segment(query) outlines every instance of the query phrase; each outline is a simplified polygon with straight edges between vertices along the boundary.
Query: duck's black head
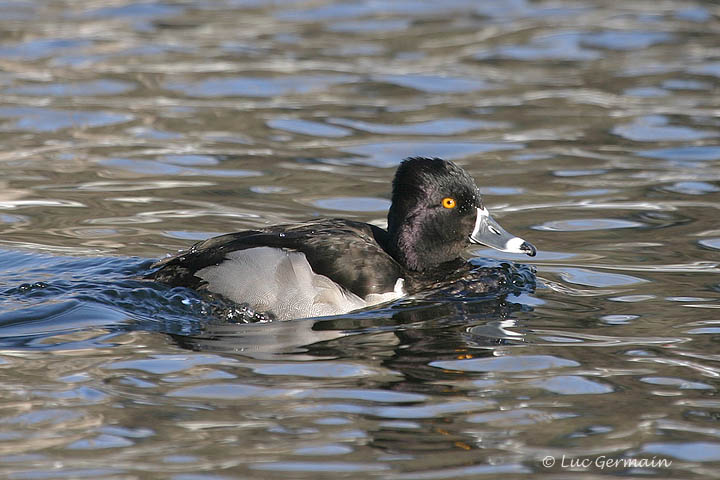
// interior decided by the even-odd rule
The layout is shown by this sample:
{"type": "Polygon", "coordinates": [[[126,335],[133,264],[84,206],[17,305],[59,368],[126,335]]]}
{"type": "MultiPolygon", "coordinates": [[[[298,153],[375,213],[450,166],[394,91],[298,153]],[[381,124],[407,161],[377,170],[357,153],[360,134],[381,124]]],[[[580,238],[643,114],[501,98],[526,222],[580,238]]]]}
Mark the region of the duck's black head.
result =
{"type": "Polygon", "coordinates": [[[389,251],[398,261],[410,270],[422,271],[459,258],[466,247],[471,243],[481,243],[503,251],[535,255],[536,250],[531,244],[509,234],[492,219],[483,204],[481,196],[473,178],[461,168],[452,162],[437,158],[412,157],[404,160],[398,168],[393,181],[392,203],[388,215],[389,251]]]}

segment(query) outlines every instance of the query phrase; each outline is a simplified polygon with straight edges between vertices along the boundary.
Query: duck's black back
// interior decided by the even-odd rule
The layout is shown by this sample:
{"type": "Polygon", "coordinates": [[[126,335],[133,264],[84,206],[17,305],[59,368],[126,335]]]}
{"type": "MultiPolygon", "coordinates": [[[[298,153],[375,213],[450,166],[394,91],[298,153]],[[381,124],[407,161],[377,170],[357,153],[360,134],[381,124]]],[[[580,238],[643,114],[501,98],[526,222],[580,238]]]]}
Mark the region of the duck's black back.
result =
{"type": "Polygon", "coordinates": [[[218,236],[195,244],[190,249],[156,263],[153,267],[158,269],[146,277],[166,284],[201,289],[205,282],[194,274],[204,268],[222,263],[230,252],[258,247],[270,247],[286,249],[304,253],[313,271],[327,277],[363,299],[368,294],[392,292],[397,279],[403,277],[406,272],[383,248],[387,243],[387,232],[370,224],[341,219],[324,219],[293,225],[280,225],[257,230],[252,230],[218,236]]]}

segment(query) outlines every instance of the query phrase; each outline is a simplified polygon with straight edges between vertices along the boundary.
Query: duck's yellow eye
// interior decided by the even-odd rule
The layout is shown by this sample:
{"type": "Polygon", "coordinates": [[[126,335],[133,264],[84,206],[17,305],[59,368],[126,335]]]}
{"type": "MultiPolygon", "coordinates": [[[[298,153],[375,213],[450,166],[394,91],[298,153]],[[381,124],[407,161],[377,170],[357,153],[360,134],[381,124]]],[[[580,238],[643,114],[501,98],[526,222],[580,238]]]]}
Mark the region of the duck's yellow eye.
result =
{"type": "Polygon", "coordinates": [[[456,207],[456,201],[454,198],[448,197],[444,197],[446,198],[443,198],[441,203],[444,208],[451,209],[456,207]]]}

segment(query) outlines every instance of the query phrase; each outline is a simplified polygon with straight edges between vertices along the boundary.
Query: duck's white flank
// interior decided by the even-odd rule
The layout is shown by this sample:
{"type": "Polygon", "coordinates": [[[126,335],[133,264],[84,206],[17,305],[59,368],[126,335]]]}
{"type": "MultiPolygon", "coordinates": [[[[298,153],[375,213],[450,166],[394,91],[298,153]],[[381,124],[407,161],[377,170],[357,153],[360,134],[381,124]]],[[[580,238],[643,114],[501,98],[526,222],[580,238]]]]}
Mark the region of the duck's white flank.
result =
{"type": "Polygon", "coordinates": [[[256,312],[270,312],[281,320],[341,314],[399,298],[405,295],[403,278],[397,278],[394,291],[380,294],[371,294],[362,298],[348,291],[325,276],[314,273],[304,253],[271,247],[257,247],[244,250],[230,252],[221,264],[200,269],[195,275],[206,281],[208,290],[221,295],[237,303],[246,303],[256,312]]]}

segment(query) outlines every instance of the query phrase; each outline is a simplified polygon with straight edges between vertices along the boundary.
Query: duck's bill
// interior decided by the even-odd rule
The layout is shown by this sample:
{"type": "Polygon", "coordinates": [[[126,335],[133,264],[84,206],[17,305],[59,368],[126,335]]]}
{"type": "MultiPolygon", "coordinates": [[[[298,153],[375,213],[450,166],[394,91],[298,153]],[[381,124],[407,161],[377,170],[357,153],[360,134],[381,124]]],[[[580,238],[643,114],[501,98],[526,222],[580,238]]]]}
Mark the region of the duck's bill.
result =
{"type": "Polygon", "coordinates": [[[531,256],[535,256],[537,251],[535,247],[521,238],[513,235],[502,228],[490,215],[487,209],[482,209],[478,208],[474,230],[470,236],[471,243],[481,244],[504,252],[513,253],[523,253],[531,256]]]}

